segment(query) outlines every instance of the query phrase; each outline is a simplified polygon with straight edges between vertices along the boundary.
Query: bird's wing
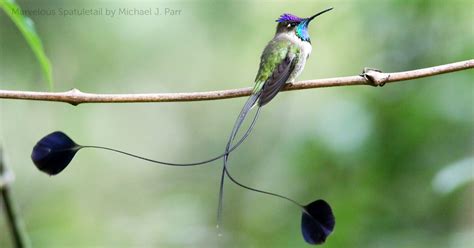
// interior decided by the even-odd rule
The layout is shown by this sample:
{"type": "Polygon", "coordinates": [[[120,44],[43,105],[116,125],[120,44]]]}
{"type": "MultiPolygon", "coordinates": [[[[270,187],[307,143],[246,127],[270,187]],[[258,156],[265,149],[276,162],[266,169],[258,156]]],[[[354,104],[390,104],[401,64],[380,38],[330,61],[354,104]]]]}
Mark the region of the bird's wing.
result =
{"type": "Polygon", "coordinates": [[[292,57],[288,56],[279,64],[278,64],[270,77],[264,84],[262,90],[259,100],[259,106],[262,106],[271,101],[282,88],[285,84],[294,68],[296,55],[292,57]]]}
{"type": "Polygon", "coordinates": [[[256,84],[254,88],[254,93],[259,92],[261,93],[259,99],[259,106],[262,106],[271,101],[286,83],[293,70],[298,58],[299,49],[291,44],[288,40],[279,40],[270,42],[265,49],[262,55],[259,71],[256,78],[256,84]]]}

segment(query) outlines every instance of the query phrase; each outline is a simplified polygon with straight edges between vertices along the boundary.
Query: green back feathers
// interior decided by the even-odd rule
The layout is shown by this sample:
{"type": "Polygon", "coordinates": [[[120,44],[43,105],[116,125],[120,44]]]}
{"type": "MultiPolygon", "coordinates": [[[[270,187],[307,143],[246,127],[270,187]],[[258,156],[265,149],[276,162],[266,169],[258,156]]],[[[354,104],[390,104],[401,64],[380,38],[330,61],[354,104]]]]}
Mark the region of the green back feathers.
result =
{"type": "Polygon", "coordinates": [[[296,46],[292,46],[290,41],[285,39],[278,40],[271,40],[264,50],[261,56],[261,60],[259,70],[256,77],[254,86],[253,93],[259,92],[262,88],[267,79],[271,76],[273,72],[282,61],[287,57],[288,53],[292,53],[297,56],[299,53],[299,48],[296,46]]]}

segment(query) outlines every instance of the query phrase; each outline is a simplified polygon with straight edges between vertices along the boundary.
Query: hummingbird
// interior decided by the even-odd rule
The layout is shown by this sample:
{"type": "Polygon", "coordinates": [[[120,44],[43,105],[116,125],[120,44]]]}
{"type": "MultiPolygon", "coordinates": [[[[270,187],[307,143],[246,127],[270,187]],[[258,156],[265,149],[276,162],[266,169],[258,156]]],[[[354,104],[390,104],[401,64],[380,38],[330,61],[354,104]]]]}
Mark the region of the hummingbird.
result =
{"type": "MultiPolygon", "coordinates": [[[[220,223],[223,205],[224,180],[226,175],[235,183],[246,188],[263,193],[281,197],[280,195],[255,189],[242,185],[233,178],[228,171],[227,165],[232,143],[247,115],[254,106],[258,106],[254,119],[251,124],[245,135],[248,136],[249,131],[253,126],[260,112],[260,109],[271,101],[285,85],[293,83],[303,70],[307,60],[311,54],[312,46],[308,29],[309,25],[316,17],[333,9],[334,8],[328,8],[307,18],[303,18],[287,13],[282,14],[276,21],[277,23],[276,32],[273,38],[265,47],[260,58],[260,63],[252,93],[244,105],[235,123],[227,143],[223,158],[223,166],[220,184],[218,210],[218,223],[220,223]]],[[[295,203],[301,205],[286,197],[282,197],[295,203]]],[[[242,143],[239,140],[238,144],[242,143]]]]}
{"type": "Polygon", "coordinates": [[[228,161],[230,153],[243,143],[250,134],[258,118],[261,108],[270,102],[286,84],[293,83],[303,70],[306,62],[311,53],[312,47],[308,29],[309,23],[318,16],[333,9],[328,8],[308,18],[302,18],[287,13],[283,14],[276,20],[277,24],[276,32],[273,38],[266,46],[260,58],[260,65],[255,80],[255,85],[251,95],[245,103],[234,125],[226,146],[224,153],[209,159],[197,162],[185,163],[174,163],[155,160],[112,148],[92,145],[79,145],[63,132],[57,131],[47,135],[37,142],[31,154],[31,158],[38,169],[50,175],[57,175],[66,168],[79,150],[92,148],[106,150],[114,152],[155,163],[172,166],[195,166],[209,163],[223,158],[223,165],[219,188],[219,196],[217,216],[217,228],[221,221],[223,205],[224,183],[226,176],[234,183],[243,188],[256,192],[284,199],[294,204],[302,210],[301,229],[305,241],[311,244],[322,244],[333,231],[335,224],[335,220],[330,204],[320,199],[305,205],[285,196],[251,187],[241,183],[231,175],[228,169],[228,161]],[[247,115],[257,105],[256,112],[250,125],[240,139],[234,144],[234,140],[247,115]]]}

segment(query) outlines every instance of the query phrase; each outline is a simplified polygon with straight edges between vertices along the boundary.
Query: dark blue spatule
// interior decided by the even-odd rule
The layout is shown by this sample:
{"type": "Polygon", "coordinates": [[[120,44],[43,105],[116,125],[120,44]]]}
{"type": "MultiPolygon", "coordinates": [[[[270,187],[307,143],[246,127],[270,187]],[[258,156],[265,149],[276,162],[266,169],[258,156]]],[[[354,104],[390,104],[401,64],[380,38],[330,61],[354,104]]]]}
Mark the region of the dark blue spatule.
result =
{"type": "Polygon", "coordinates": [[[331,208],[328,203],[321,199],[313,202],[304,207],[305,210],[302,215],[301,226],[302,233],[305,241],[311,244],[321,244],[325,242],[326,238],[330,235],[334,228],[335,224],[335,218],[332,212],[331,208]]]}
{"type": "Polygon", "coordinates": [[[324,243],[333,230],[335,225],[335,218],[329,204],[325,201],[321,199],[312,202],[305,206],[290,198],[282,195],[254,188],[243,184],[238,181],[232,176],[227,168],[225,168],[225,173],[231,181],[239,186],[252,191],[280,198],[288,201],[299,207],[302,211],[301,228],[304,239],[308,244],[316,245],[324,243]]]}
{"type": "Polygon", "coordinates": [[[59,173],[66,168],[77,152],[81,147],[78,145],[64,133],[59,131],[56,131],[46,136],[39,141],[37,143],[33,149],[31,156],[34,163],[39,170],[44,172],[50,175],[55,175],[59,173]]]}
{"type": "Polygon", "coordinates": [[[76,143],[64,133],[60,131],[56,131],[45,136],[34,146],[31,156],[33,162],[39,170],[50,175],[56,175],[65,169],[78,151],[84,148],[93,148],[106,150],[115,152],[150,162],[171,166],[190,166],[206,164],[219,159],[223,157],[231,152],[241,145],[251,132],[256,122],[258,115],[255,116],[247,131],[238,142],[225,153],[207,160],[189,163],[173,163],[154,160],[119,150],[100,146],[83,146],[76,143]]]}

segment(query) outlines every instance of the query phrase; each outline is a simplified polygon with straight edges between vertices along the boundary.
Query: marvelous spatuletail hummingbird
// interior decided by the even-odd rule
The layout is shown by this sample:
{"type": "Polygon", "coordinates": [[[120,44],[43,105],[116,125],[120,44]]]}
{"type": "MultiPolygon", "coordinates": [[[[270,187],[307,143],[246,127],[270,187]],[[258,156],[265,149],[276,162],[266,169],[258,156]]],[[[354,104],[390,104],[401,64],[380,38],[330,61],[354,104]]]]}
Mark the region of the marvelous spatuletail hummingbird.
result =
{"type": "Polygon", "coordinates": [[[78,145],[63,132],[57,131],[50,134],[41,139],[33,149],[31,157],[38,169],[50,175],[55,175],[61,172],[71,161],[77,152],[84,148],[94,148],[108,150],[159,164],[174,166],[191,166],[205,164],[223,158],[223,167],[220,180],[218,212],[218,226],[221,221],[223,204],[224,180],[226,175],[234,183],[243,188],[260,193],[270,195],[290,201],[302,210],[301,229],[305,241],[311,244],[322,244],[333,230],[335,225],[335,219],[331,208],[328,203],[320,199],[305,205],[301,204],[294,200],[284,196],[250,187],[243,184],[236,180],[230,173],[227,166],[229,154],[239,146],[250,134],[258,118],[261,108],[271,101],[286,84],[293,82],[302,71],[311,52],[312,47],[308,29],[309,24],[316,17],[333,9],[329,8],[307,18],[301,18],[291,14],[283,14],[276,20],[277,24],[275,36],[266,46],[261,56],[260,65],[255,81],[253,92],[244,105],[234,125],[223,154],[200,162],[184,163],[175,163],[158,161],[108,147],[88,145],[78,145]],[[234,140],[247,115],[254,106],[258,107],[252,121],[247,130],[237,143],[233,145],[234,140]]]}

